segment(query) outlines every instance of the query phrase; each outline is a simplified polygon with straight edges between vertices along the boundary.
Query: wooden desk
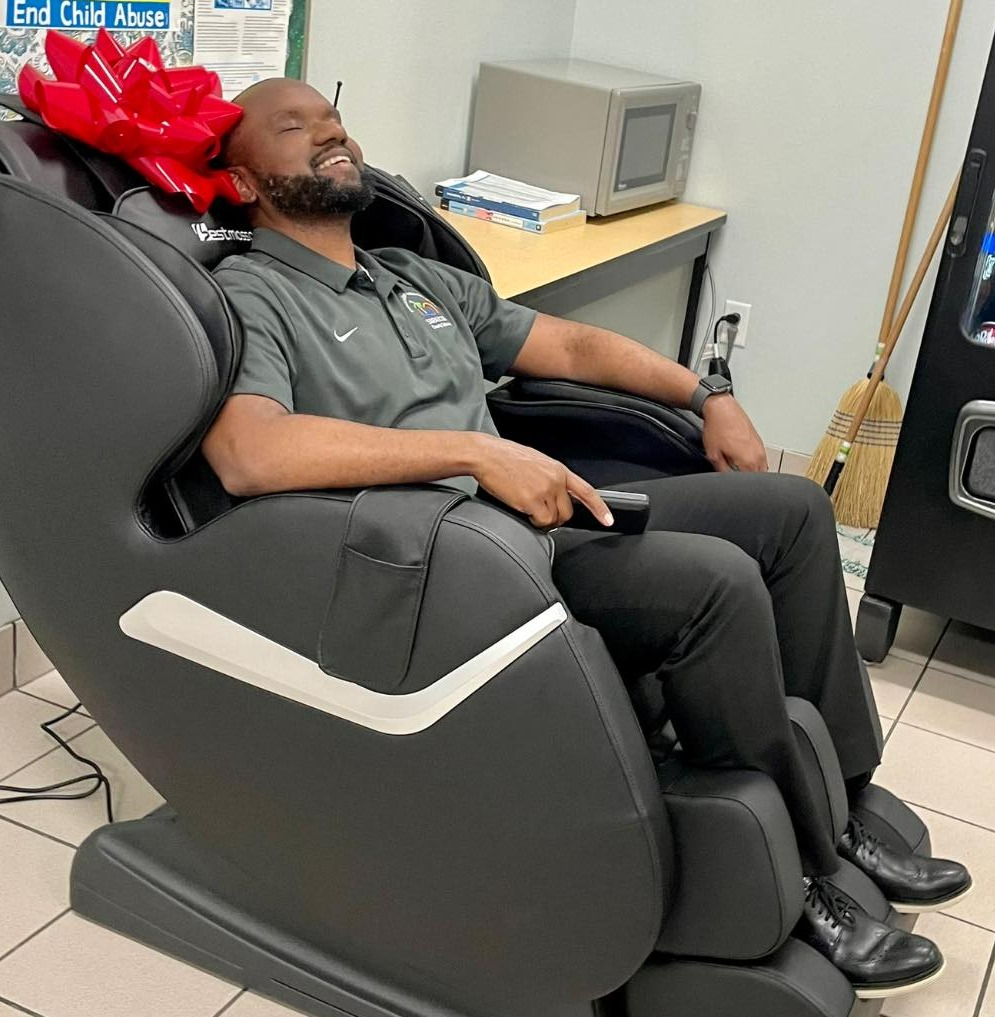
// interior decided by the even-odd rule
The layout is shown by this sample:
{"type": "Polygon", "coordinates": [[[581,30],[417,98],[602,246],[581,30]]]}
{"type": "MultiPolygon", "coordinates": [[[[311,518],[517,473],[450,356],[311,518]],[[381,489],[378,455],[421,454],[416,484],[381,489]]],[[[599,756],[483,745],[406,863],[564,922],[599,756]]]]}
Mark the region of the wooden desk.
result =
{"type": "Polygon", "coordinates": [[[468,241],[486,264],[498,295],[557,314],[618,288],[635,277],[665,270],[694,260],[678,360],[688,363],[696,325],[700,292],[710,235],[727,220],[724,211],[677,202],[673,202],[606,218],[592,219],[582,226],[547,235],[530,233],[439,210],[441,215],[468,241]]]}

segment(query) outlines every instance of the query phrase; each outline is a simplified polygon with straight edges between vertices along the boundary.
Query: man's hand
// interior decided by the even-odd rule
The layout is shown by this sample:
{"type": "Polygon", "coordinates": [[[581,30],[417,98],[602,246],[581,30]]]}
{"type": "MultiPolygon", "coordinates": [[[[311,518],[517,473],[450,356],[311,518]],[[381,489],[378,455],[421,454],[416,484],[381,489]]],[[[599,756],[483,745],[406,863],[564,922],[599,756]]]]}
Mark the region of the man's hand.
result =
{"type": "Polygon", "coordinates": [[[719,472],[734,469],[745,472],[766,472],[768,467],[765,447],[746,413],[731,395],[713,395],[704,402],[702,413],[704,418],[703,438],[706,456],[719,472]]]}
{"type": "Polygon", "coordinates": [[[565,524],[573,514],[572,497],[579,501],[608,526],[613,522],[609,509],[593,487],[561,463],[533,449],[508,440],[480,433],[477,459],[472,474],[483,489],[513,509],[528,516],[531,523],[539,529],[548,529],[565,524]]]}

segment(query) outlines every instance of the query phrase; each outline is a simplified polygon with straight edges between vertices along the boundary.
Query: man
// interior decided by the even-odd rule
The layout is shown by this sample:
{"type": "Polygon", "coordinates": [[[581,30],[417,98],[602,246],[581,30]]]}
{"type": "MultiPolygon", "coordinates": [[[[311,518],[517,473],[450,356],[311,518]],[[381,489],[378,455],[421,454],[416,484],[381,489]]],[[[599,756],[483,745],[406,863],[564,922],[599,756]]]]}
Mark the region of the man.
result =
{"type": "Polygon", "coordinates": [[[971,878],[958,864],[895,854],[870,838],[855,820],[837,847],[820,820],[787,716],[784,693],[803,696],[818,705],[832,733],[851,792],[863,787],[879,761],[877,724],[854,649],[830,503],[816,486],[798,478],[764,476],[765,449],[745,413],[730,394],[708,395],[692,372],[615,333],[545,316],[502,300],[480,279],[398,249],[370,255],[353,247],[349,220],[374,197],[361,152],[326,99],[303,83],[276,79],[256,84],[239,98],[245,117],[227,140],[223,157],[256,229],[251,253],[226,260],[215,273],[245,328],[245,356],[232,393],[204,441],[204,453],[230,493],[243,496],[298,489],[440,482],[483,491],[545,529],[568,523],[576,500],[608,524],[608,508],[588,483],[545,455],[498,437],[485,405],[483,381],[511,373],[589,382],[701,411],[706,452],[718,473],[622,485],[652,494],[649,529],[639,537],[558,531],[554,579],[573,615],[599,629],[627,684],[653,672],[662,684],[669,712],[687,758],[703,765],[759,768],[776,780],[792,817],[806,871],[806,917],[798,932],[839,966],[861,994],[899,992],[935,977],[944,963],[933,943],[875,922],[823,880],[839,867],[838,850],[872,877],[896,905],[919,910],[941,906],[967,891],[971,878]]]}

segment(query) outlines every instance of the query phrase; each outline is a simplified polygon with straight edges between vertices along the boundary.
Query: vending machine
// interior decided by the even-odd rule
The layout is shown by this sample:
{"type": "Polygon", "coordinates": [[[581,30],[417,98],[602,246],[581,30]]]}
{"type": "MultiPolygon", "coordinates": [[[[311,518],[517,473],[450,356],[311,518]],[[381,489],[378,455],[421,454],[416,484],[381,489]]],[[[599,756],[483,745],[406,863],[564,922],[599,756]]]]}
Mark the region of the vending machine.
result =
{"type": "Polygon", "coordinates": [[[990,57],[918,359],[856,626],[857,645],[866,660],[881,661],[892,644],[903,604],[995,630],[995,316],[995,49],[990,57]]]}

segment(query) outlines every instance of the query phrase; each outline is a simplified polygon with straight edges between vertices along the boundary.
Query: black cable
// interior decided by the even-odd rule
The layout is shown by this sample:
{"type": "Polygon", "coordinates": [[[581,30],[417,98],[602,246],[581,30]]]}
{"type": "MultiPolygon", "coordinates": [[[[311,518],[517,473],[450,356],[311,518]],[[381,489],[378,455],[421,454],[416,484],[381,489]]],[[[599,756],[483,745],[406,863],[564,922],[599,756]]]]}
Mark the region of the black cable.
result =
{"type": "Polygon", "coordinates": [[[732,383],[732,377],[728,362],[731,357],[732,340],[730,336],[730,328],[735,329],[741,320],[741,315],[737,312],[732,312],[718,318],[715,322],[712,332],[711,354],[708,363],[708,375],[720,375],[732,383]],[[726,329],[726,356],[721,355],[719,343],[719,328],[724,325],[726,329]]]}
{"type": "MultiPolygon", "coordinates": [[[[718,329],[723,323],[737,326],[741,320],[741,315],[737,312],[732,312],[717,319],[713,330],[713,344],[717,347],[719,342],[718,337],[718,329]]],[[[729,349],[728,340],[726,351],[728,358],[729,349]]]]}
{"type": "Polygon", "coordinates": [[[105,803],[109,823],[114,823],[110,783],[97,763],[79,754],[58,734],[52,729],[54,725],[77,713],[81,708],[81,702],[49,721],[43,722],[40,726],[48,735],[72,757],[83,764],[92,768],[93,772],[41,787],[28,788],[0,784],[0,791],[13,793],[14,797],[0,798],[0,804],[12,804],[20,802],[47,800],[78,800],[94,795],[102,785],[105,792],[105,803]],[[88,781],[95,781],[94,786],[88,790],[75,794],[51,794],[50,792],[77,785],[88,781]]]}

